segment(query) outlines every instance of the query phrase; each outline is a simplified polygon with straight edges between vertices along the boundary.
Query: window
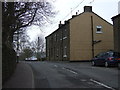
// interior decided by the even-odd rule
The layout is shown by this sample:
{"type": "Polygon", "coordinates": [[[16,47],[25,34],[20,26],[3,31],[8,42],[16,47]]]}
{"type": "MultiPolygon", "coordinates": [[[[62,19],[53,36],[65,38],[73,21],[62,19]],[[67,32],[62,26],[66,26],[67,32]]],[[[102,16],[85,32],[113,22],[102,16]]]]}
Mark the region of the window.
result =
{"type": "Polygon", "coordinates": [[[56,35],[55,33],[54,40],[56,41],[57,38],[56,35]]]}
{"type": "Polygon", "coordinates": [[[67,31],[65,28],[65,33],[67,31]]]}
{"type": "Polygon", "coordinates": [[[96,33],[101,34],[99,33],[103,33],[102,30],[102,26],[96,26],[97,30],[96,33]]]}
{"type": "Polygon", "coordinates": [[[51,48],[51,53],[50,51],[52,57],[53,55],[53,48],[51,48]]]}
{"type": "Polygon", "coordinates": [[[62,40],[62,29],[60,32],[60,40],[62,40]]]}
{"type": "Polygon", "coordinates": [[[100,53],[95,57],[99,58],[104,56],[105,54],[105,52],[102,52],[100,53]]]}
{"type": "Polygon", "coordinates": [[[57,34],[57,39],[56,39],[58,43],[59,39],[59,34],[57,34]]]}
{"type": "Polygon", "coordinates": [[[67,57],[67,47],[65,45],[64,49],[64,53],[63,57],[67,57]]]}
{"type": "Polygon", "coordinates": [[[58,57],[59,52],[58,48],[57,50],[56,54],[57,52],[56,57],[58,57]]]}
{"type": "Polygon", "coordinates": [[[66,36],[64,37],[62,38],[65,39],[68,37],[66,36]]]}
{"type": "Polygon", "coordinates": [[[63,40],[67,38],[67,29],[64,29],[63,38],[63,40]]]}

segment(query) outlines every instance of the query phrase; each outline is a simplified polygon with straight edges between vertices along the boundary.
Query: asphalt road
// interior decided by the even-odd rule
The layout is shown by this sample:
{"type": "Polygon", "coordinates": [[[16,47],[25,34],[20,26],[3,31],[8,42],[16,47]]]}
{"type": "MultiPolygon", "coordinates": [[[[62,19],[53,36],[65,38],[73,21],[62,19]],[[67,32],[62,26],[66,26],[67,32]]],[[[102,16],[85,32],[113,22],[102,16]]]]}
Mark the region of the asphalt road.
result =
{"type": "Polygon", "coordinates": [[[108,90],[114,90],[118,88],[118,83],[119,77],[118,79],[119,72],[118,74],[119,70],[118,71],[117,67],[112,67],[108,68],[104,67],[99,67],[91,66],[90,62],[58,62],[42,61],[40,62],[25,62],[28,63],[30,65],[33,71],[34,76],[34,80],[35,88],[99,88],[103,90],[103,89],[108,90]]]}

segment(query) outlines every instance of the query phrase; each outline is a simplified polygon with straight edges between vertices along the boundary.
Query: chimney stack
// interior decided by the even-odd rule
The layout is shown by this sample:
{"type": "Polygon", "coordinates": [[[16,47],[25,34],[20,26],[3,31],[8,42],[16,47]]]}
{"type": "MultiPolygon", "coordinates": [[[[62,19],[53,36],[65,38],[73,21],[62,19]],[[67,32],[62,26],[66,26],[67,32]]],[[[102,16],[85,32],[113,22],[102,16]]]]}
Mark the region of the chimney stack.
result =
{"type": "Polygon", "coordinates": [[[78,15],[78,12],[76,12],[76,15],[78,15]]]}
{"type": "Polygon", "coordinates": [[[84,6],[84,12],[92,12],[92,6],[84,6]]]}
{"type": "Polygon", "coordinates": [[[59,27],[61,27],[63,25],[60,20],[59,27]]]}

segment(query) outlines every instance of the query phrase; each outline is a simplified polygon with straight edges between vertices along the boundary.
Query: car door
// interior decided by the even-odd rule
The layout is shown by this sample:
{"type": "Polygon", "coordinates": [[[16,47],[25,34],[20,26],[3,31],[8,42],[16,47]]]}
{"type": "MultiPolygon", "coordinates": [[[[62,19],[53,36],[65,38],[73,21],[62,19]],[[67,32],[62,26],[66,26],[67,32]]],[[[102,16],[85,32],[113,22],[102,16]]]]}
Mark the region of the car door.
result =
{"type": "Polygon", "coordinates": [[[103,65],[105,61],[105,56],[104,58],[105,53],[101,52],[103,53],[98,54],[96,58],[95,63],[97,63],[99,65],[103,65]]]}

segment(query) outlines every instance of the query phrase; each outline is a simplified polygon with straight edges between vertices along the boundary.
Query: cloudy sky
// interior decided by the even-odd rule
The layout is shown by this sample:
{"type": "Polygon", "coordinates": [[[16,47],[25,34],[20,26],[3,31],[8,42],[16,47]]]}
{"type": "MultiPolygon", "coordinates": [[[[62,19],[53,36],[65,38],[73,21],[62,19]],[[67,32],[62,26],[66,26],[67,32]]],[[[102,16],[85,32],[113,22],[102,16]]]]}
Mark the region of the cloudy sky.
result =
{"type": "Polygon", "coordinates": [[[58,27],[59,22],[62,21],[63,24],[64,22],[64,21],[69,19],[73,16],[71,15],[74,15],[77,11],[78,13],[79,14],[83,12],[83,7],[86,6],[92,6],[93,12],[94,12],[109,22],[112,23],[111,17],[112,18],[114,16],[118,14],[118,3],[120,0],[51,0],[51,1],[54,6],[54,10],[58,11],[58,13],[55,18],[51,18],[50,17],[51,23],[47,23],[44,27],[33,26],[28,28],[28,35],[30,36],[31,40],[33,40],[40,35],[42,36],[46,36],[48,35],[57,29],[58,27]],[[35,30],[32,30],[33,29],[35,30]]]}

